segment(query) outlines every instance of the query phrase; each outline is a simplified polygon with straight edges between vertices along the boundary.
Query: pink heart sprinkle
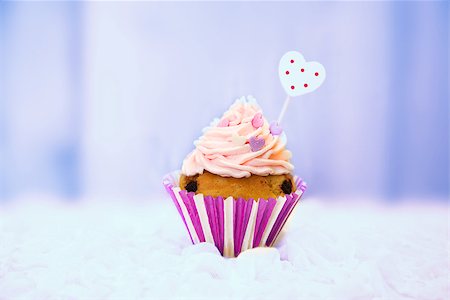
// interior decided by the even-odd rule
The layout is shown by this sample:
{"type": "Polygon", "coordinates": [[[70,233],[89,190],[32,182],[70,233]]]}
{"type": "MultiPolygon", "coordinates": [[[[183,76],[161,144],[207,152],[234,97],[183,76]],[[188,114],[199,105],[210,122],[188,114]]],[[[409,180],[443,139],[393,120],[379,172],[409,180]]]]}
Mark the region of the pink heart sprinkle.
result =
{"type": "Polygon", "coordinates": [[[260,150],[264,147],[265,143],[265,140],[263,138],[259,138],[252,136],[254,137],[250,137],[249,142],[252,152],[255,152],[260,150]]]}
{"type": "Polygon", "coordinates": [[[283,130],[281,126],[276,121],[271,123],[270,128],[269,128],[272,135],[276,136],[281,134],[283,130]]]}
{"type": "Polygon", "coordinates": [[[262,116],[262,114],[261,113],[257,113],[257,115],[256,113],[252,120],[252,124],[254,128],[258,128],[263,126],[264,122],[262,116]]]}
{"type": "Polygon", "coordinates": [[[231,122],[227,119],[223,119],[218,123],[218,127],[228,127],[230,123],[231,122]]]}

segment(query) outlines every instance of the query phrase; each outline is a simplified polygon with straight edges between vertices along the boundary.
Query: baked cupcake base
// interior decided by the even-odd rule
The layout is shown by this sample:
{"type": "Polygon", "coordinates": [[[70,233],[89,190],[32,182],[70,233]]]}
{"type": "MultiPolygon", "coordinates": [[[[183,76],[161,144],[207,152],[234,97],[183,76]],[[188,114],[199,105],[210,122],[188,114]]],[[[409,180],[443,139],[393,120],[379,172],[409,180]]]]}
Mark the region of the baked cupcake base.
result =
{"type": "Polygon", "coordinates": [[[244,178],[223,177],[206,171],[202,174],[191,176],[186,176],[182,174],[180,178],[180,188],[189,192],[201,193],[205,195],[209,195],[215,197],[226,195],[236,198],[253,199],[265,198],[263,199],[276,198],[297,191],[291,174],[262,176],[254,175],[244,178]]]}
{"type": "Polygon", "coordinates": [[[261,198],[257,200],[229,197],[225,198],[221,196],[215,197],[210,195],[198,194],[181,189],[179,185],[181,174],[177,171],[165,176],[163,183],[174,203],[189,233],[192,243],[208,242],[214,244],[223,256],[230,257],[238,256],[241,252],[251,248],[259,247],[272,246],[275,242],[284,225],[306,189],[306,184],[298,177],[292,178],[297,191],[287,195],[266,199],[261,198]]]}

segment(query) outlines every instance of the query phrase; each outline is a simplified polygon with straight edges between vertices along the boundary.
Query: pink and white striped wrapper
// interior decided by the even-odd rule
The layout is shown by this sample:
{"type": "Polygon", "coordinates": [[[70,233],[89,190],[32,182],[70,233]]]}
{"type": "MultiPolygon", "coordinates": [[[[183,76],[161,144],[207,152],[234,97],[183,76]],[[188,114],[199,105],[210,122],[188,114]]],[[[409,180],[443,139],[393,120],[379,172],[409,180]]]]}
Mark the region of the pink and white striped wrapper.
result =
{"type": "Polygon", "coordinates": [[[256,200],[252,199],[246,200],[242,198],[235,199],[231,197],[211,197],[180,189],[179,184],[180,172],[176,171],[165,176],[162,182],[171,197],[187,229],[193,244],[204,242],[213,243],[224,257],[235,257],[245,250],[256,247],[273,246],[278,236],[294,208],[299,201],[306,188],[306,184],[298,177],[293,177],[298,190],[282,197],[256,200]]]}

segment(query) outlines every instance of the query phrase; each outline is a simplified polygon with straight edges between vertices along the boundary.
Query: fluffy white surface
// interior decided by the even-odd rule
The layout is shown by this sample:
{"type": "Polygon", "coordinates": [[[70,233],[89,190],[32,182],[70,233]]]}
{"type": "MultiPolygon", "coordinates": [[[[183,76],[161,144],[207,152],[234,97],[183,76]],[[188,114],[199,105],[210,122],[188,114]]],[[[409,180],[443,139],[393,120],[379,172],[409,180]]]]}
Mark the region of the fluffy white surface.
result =
{"type": "Polygon", "coordinates": [[[327,204],[309,198],[298,206],[276,248],[255,249],[245,252],[236,259],[223,259],[213,246],[207,244],[191,245],[184,227],[174,207],[166,198],[163,205],[89,203],[67,205],[36,202],[22,202],[0,207],[0,299],[139,299],[144,298],[167,299],[387,299],[445,299],[449,297],[448,216],[447,206],[410,206],[388,207],[327,204]]]}

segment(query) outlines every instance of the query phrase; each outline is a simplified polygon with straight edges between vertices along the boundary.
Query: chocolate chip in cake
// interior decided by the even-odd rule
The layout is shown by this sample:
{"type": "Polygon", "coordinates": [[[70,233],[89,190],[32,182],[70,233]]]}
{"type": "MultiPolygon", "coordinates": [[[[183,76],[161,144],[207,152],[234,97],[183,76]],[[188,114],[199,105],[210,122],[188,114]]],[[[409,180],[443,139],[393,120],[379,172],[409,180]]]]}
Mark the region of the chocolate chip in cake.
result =
{"type": "Polygon", "coordinates": [[[292,184],[291,180],[287,179],[285,180],[284,180],[281,186],[280,185],[282,191],[286,194],[290,194],[292,191],[292,184]]]}
{"type": "Polygon", "coordinates": [[[197,181],[190,181],[187,185],[186,183],[185,189],[189,192],[196,192],[198,187],[197,186],[197,181]]]}

